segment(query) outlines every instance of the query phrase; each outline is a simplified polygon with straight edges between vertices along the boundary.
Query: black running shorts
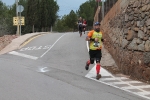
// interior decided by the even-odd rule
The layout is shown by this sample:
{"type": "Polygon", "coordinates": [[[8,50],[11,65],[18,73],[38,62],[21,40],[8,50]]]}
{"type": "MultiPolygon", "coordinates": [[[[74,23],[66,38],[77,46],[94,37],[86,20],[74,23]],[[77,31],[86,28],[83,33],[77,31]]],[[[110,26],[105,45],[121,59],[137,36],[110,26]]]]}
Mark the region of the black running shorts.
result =
{"type": "Polygon", "coordinates": [[[96,61],[96,63],[100,63],[100,62],[102,55],[101,50],[89,50],[90,61],[92,65],[94,62],[95,59],[96,61]]]}

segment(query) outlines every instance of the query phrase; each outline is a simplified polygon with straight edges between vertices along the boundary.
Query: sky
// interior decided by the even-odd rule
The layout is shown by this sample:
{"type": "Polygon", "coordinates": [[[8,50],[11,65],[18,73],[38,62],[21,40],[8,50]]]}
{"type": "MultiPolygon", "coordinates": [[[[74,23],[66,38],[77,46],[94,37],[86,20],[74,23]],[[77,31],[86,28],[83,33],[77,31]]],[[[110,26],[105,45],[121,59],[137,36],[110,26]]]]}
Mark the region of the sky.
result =
{"type": "MultiPolygon", "coordinates": [[[[66,14],[69,14],[71,10],[75,10],[74,11],[78,10],[80,5],[88,0],[56,0],[59,6],[60,6],[58,14],[60,16],[62,16],[66,14]]],[[[0,0],[7,5],[11,5],[15,3],[15,0],[0,0]]]]}

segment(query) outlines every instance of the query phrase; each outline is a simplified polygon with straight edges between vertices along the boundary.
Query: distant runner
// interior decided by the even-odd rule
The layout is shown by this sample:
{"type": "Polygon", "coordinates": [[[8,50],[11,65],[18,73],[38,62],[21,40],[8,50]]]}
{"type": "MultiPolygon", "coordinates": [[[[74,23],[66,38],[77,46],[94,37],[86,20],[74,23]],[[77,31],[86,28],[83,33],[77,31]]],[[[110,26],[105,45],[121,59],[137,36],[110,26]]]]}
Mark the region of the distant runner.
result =
{"type": "Polygon", "coordinates": [[[77,23],[78,24],[78,28],[80,36],[81,38],[82,34],[82,30],[83,26],[82,27],[83,24],[82,17],[80,17],[77,23]]]}

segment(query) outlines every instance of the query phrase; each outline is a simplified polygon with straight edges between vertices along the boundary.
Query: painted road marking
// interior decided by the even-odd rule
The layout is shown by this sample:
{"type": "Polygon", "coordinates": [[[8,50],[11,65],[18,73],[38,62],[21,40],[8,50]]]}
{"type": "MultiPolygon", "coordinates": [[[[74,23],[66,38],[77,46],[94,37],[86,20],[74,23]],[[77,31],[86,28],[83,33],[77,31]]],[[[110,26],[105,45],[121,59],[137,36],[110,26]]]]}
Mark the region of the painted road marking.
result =
{"type": "Polygon", "coordinates": [[[10,54],[18,56],[27,58],[35,60],[39,59],[37,58],[39,57],[32,56],[25,54],[14,51],[12,51],[8,53],[10,54]]]}
{"type": "MultiPolygon", "coordinates": [[[[85,77],[89,78],[90,79],[104,84],[110,86],[114,87],[118,89],[121,89],[122,90],[136,95],[150,100],[150,91],[147,91],[143,89],[148,88],[150,89],[150,85],[146,84],[142,82],[136,81],[134,81],[128,78],[120,76],[115,77],[110,73],[103,68],[101,68],[101,72],[100,72],[102,76],[103,77],[99,80],[96,80],[96,69],[95,71],[96,67],[97,66],[94,66],[85,77]],[[142,84],[142,83],[145,85],[143,85],[138,86],[133,84],[142,84]],[[129,81],[125,81],[126,79],[131,80],[129,81]]],[[[89,51],[88,41],[87,43],[87,48],[89,51]]]]}
{"type": "MultiPolygon", "coordinates": [[[[56,40],[53,45],[48,45],[43,47],[41,46],[37,48],[35,46],[31,47],[29,47],[21,49],[21,51],[29,50],[33,50],[44,49],[49,49],[43,54],[41,55],[43,56],[39,56],[42,57],[53,48],[56,43],[65,35],[67,34],[64,34],[56,40]]],[[[8,53],[10,54],[23,57],[35,60],[37,60],[39,57],[37,57],[25,54],[14,51],[8,53]]]]}
{"type": "MultiPolygon", "coordinates": [[[[89,78],[97,76],[96,75],[96,70],[95,72],[96,66],[96,64],[89,72],[85,77],[89,78]]],[[[100,72],[103,76],[108,77],[112,77],[112,74],[111,74],[106,70],[103,68],[102,67],[100,72]]]]}
{"type": "Polygon", "coordinates": [[[111,78],[105,78],[100,80],[104,81],[115,80],[123,79],[127,79],[128,78],[122,77],[116,77],[118,78],[114,77],[116,78],[113,77],[111,78]]]}
{"type": "Polygon", "coordinates": [[[45,70],[48,68],[46,67],[42,67],[44,68],[40,68],[39,67],[38,72],[43,72],[43,73],[48,71],[50,70],[45,70]]]}
{"type": "Polygon", "coordinates": [[[21,48],[28,44],[29,42],[38,37],[42,35],[43,35],[45,34],[42,34],[35,36],[31,38],[22,44],[20,47],[21,48]]]}
{"type": "Polygon", "coordinates": [[[50,51],[59,40],[65,35],[67,34],[63,34],[62,36],[58,38],[52,46],[44,53],[40,56],[41,58],[50,51]]]}
{"type": "Polygon", "coordinates": [[[39,50],[48,49],[52,46],[51,45],[48,45],[44,46],[37,46],[39,47],[35,46],[23,48],[20,49],[20,51],[28,51],[39,50]]]}
{"type": "Polygon", "coordinates": [[[132,84],[132,87],[121,87],[124,89],[134,89],[135,87],[138,88],[150,88],[150,85],[146,85],[138,86],[133,86],[132,84]]]}
{"type": "Polygon", "coordinates": [[[138,94],[145,95],[150,95],[150,92],[137,92],[138,94]]]}
{"type": "Polygon", "coordinates": [[[143,82],[133,81],[127,81],[125,82],[108,82],[111,84],[117,84],[115,85],[120,84],[126,84],[137,83],[141,83],[143,82]]]}

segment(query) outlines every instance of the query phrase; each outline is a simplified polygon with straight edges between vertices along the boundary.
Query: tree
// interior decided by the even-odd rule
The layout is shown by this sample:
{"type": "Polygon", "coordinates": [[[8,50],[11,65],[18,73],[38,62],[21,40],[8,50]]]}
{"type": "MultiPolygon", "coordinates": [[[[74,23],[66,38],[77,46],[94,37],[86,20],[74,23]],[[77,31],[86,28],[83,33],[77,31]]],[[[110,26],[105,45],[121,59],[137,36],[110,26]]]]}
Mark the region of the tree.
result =
{"type": "Polygon", "coordinates": [[[14,33],[14,30],[12,29],[10,29],[10,24],[12,27],[12,16],[10,11],[11,7],[7,6],[1,1],[0,2],[0,36],[4,36],[2,35],[7,34],[14,33]]]}
{"type": "Polygon", "coordinates": [[[94,15],[95,15],[96,4],[95,0],[91,0],[87,1],[81,5],[80,6],[78,12],[77,10],[78,18],[80,16],[85,19],[87,20],[88,26],[93,26],[94,15]]]}
{"type": "Polygon", "coordinates": [[[69,23],[67,24],[68,26],[69,27],[74,30],[75,30],[76,27],[77,29],[77,23],[76,25],[77,21],[77,15],[76,14],[72,9],[68,16],[68,19],[69,23]]]}
{"type": "MultiPolygon", "coordinates": [[[[38,7],[37,3],[38,5],[38,0],[28,0],[27,7],[27,13],[26,17],[27,21],[26,21],[28,25],[29,23],[32,27],[32,32],[34,32],[34,26],[38,19],[37,16],[37,10],[38,12],[37,8],[38,10],[37,6],[38,7]]],[[[46,0],[42,0],[44,1],[46,0]]]]}

